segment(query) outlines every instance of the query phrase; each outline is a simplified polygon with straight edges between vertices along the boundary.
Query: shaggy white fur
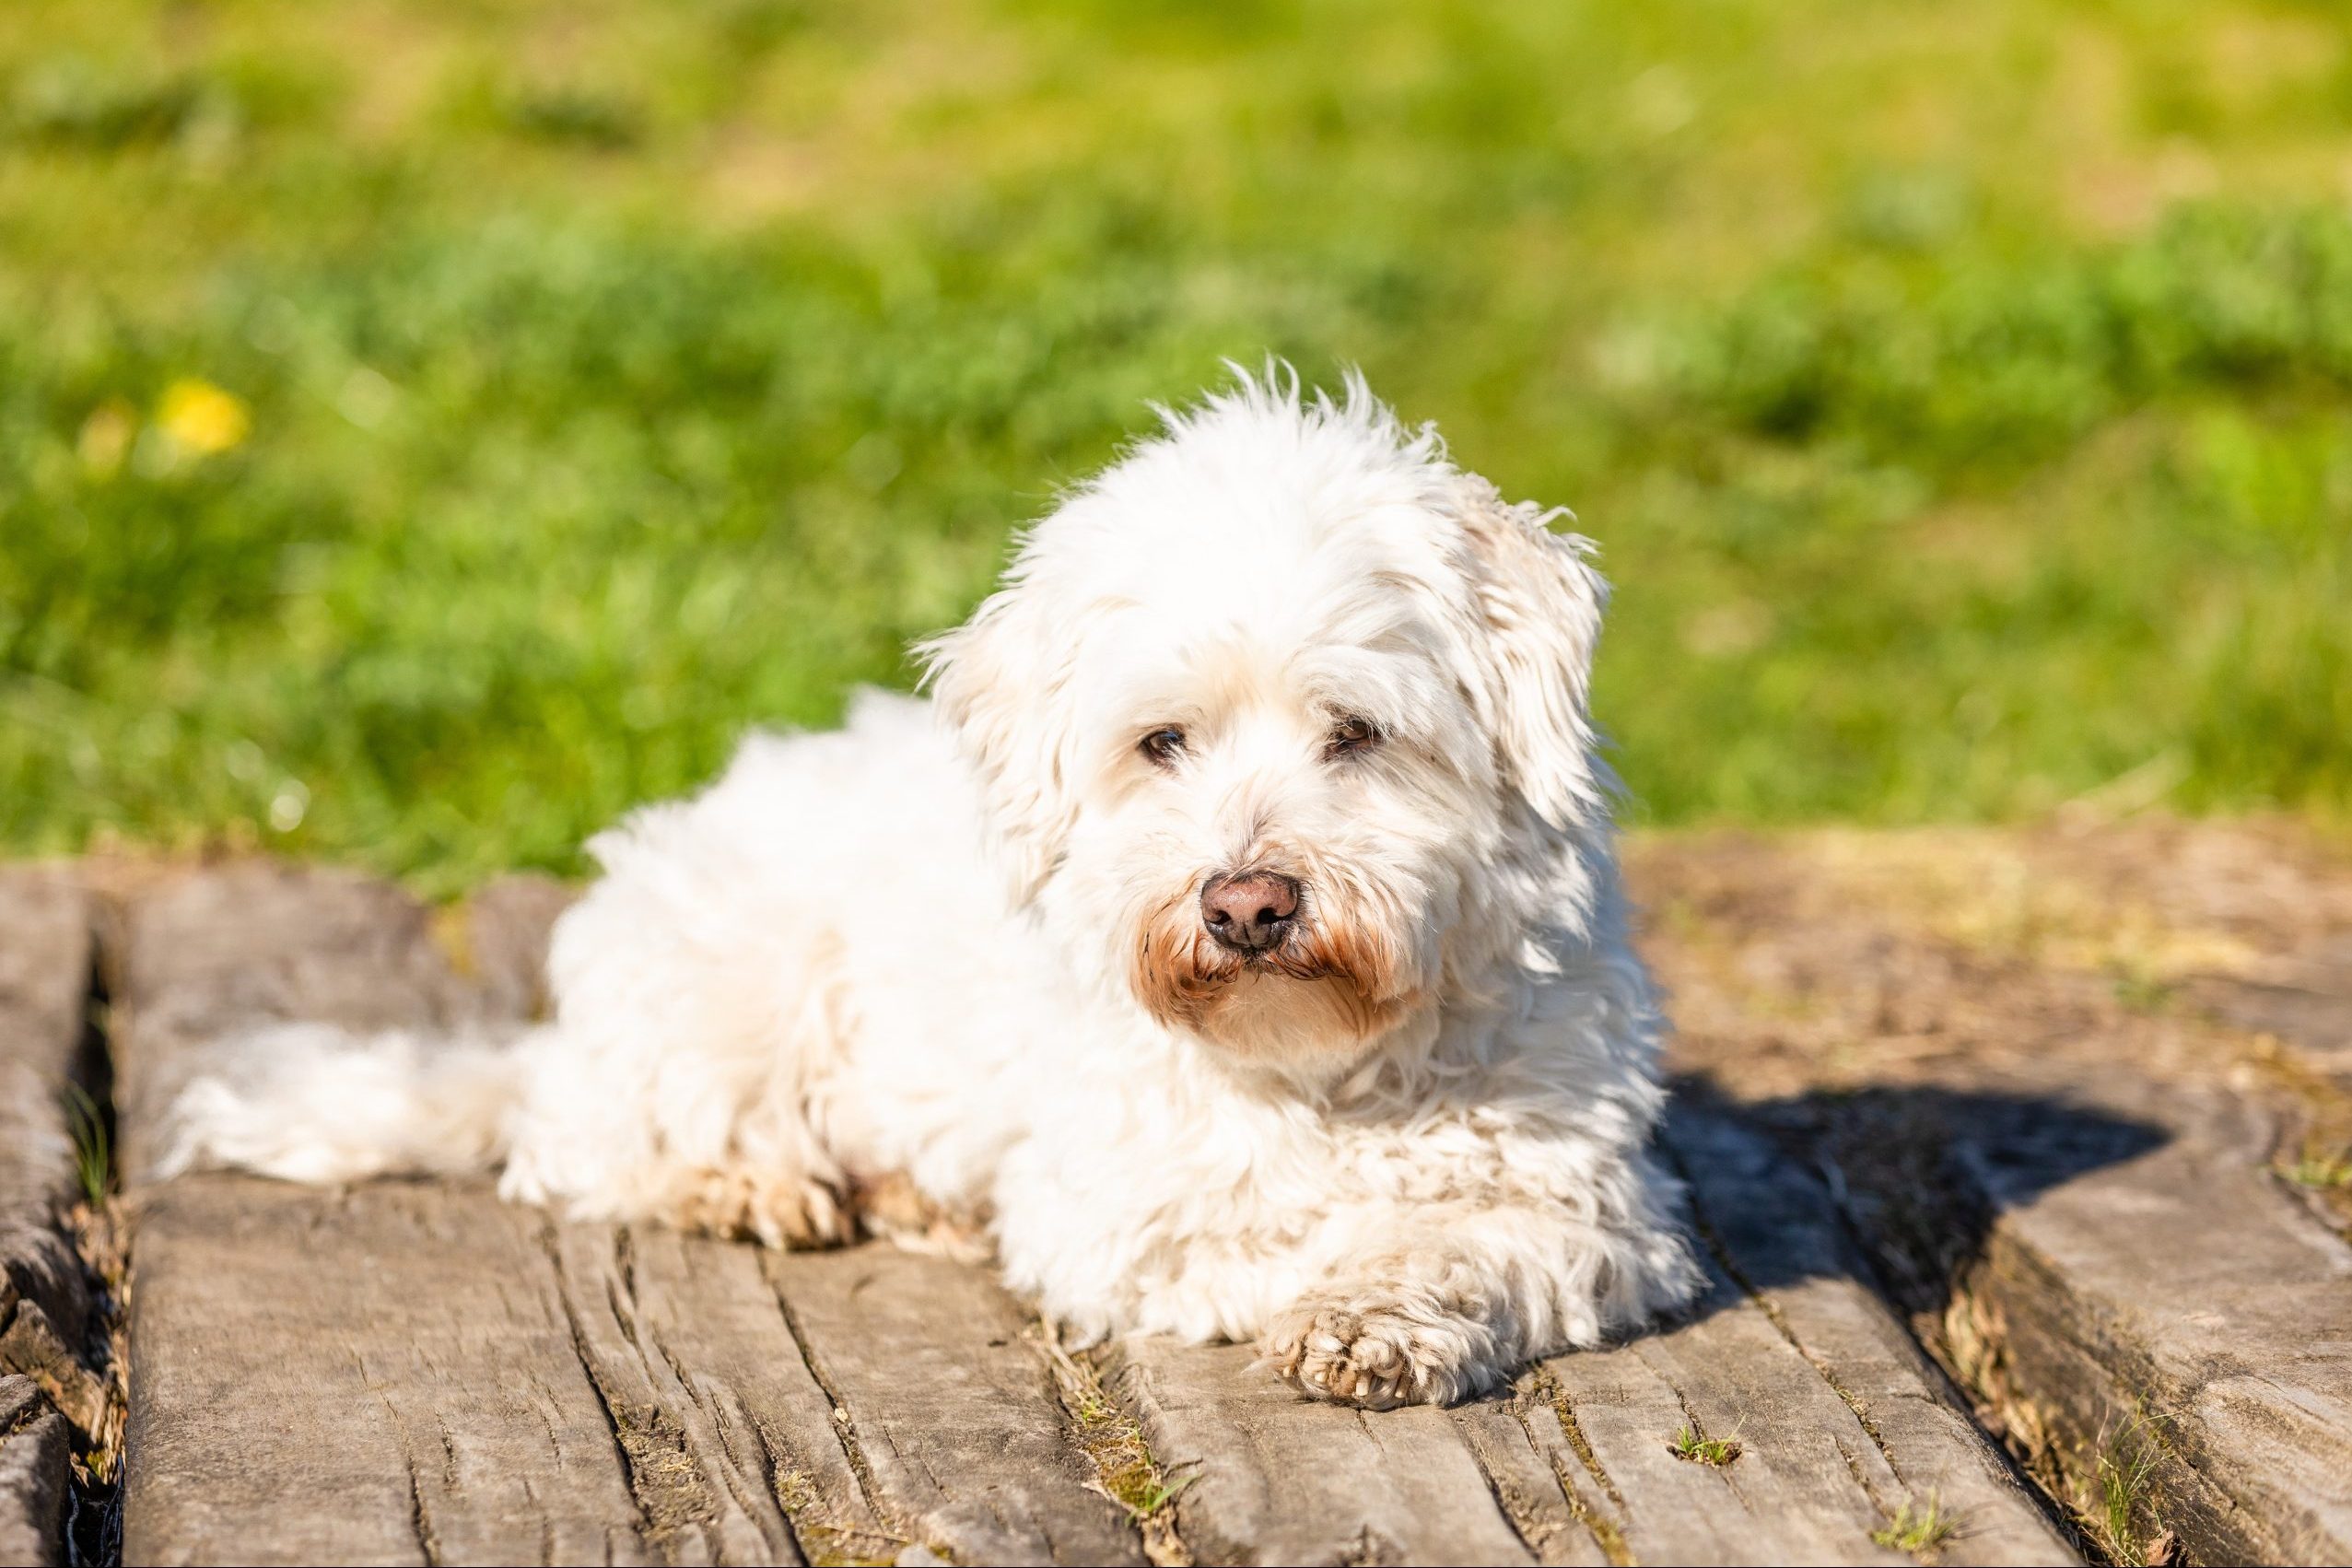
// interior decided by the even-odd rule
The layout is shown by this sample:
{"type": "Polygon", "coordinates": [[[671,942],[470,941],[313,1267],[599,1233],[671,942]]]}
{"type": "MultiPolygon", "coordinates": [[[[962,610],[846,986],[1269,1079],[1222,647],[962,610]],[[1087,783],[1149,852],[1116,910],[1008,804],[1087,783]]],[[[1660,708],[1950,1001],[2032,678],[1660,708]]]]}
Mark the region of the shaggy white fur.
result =
{"type": "Polygon", "coordinates": [[[1449,463],[1433,429],[1407,429],[1353,378],[1337,403],[1270,372],[1182,412],[1035,525],[995,595],[925,649],[934,701],[862,694],[839,733],[754,738],[707,793],[642,811],[591,844],[605,874],[556,930],[553,1023],[505,1042],[346,1036],[309,1025],[256,1033],[181,1099],[170,1165],[233,1164],[304,1181],[502,1166],[501,1191],[587,1216],[664,1220],[798,1246],[851,1234],[856,1192],[903,1176],[937,1205],[986,1215],[1006,1280],[1083,1340],[1130,1329],[1247,1340],[1308,1394],[1373,1406],[1454,1399],[1492,1386],[1529,1357],[1597,1342],[1690,1298],[1699,1280],[1647,1143],[1661,1107],[1653,990],[1629,943],[1586,688],[1606,591],[1585,542],[1449,463]]]}

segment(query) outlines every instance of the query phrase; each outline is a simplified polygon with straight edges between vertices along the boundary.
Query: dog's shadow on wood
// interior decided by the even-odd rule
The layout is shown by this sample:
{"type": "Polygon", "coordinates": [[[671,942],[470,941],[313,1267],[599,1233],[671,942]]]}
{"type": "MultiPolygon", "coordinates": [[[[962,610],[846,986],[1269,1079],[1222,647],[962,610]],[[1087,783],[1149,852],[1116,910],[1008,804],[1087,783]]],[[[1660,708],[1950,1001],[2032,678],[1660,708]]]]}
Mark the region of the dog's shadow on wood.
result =
{"type": "Polygon", "coordinates": [[[1906,1315],[1940,1314],[1983,1257],[2000,1215],[2091,1173],[2144,1157],[2171,1141],[2165,1128],[2107,1108],[2042,1094],[1918,1085],[1810,1091],[1773,1099],[1733,1101],[1701,1075],[1678,1078],[1658,1146],[1689,1189],[1691,1220],[1714,1284],[1689,1316],[1703,1317],[1746,1297],[1821,1279],[1851,1279],[1880,1294],[1906,1315]]]}

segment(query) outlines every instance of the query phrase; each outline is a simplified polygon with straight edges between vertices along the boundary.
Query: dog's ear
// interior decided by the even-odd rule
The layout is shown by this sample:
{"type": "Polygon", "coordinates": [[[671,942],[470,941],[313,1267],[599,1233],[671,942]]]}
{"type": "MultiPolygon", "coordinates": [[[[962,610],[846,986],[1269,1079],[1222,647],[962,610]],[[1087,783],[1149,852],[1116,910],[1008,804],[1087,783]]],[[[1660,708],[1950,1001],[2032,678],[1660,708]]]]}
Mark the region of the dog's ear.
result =
{"type": "Polygon", "coordinates": [[[985,808],[1016,906],[1028,903],[1052,872],[1076,813],[1076,727],[1069,700],[1081,643],[1067,617],[1058,625],[1042,611],[1050,595],[1032,579],[1033,565],[1023,551],[1000,590],[989,597],[964,625],[921,644],[917,650],[942,720],[980,782],[985,808]]]}
{"type": "Polygon", "coordinates": [[[1608,594],[1608,585],[1590,563],[1593,544],[1579,535],[1555,533],[1546,525],[1554,515],[1532,504],[1507,505],[1486,480],[1461,475],[1459,519],[1467,539],[1488,658],[1492,726],[1504,775],[1539,814],[1557,828],[1592,821],[1607,813],[1611,781],[1597,755],[1588,701],[1592,661],[1608,594]]]}

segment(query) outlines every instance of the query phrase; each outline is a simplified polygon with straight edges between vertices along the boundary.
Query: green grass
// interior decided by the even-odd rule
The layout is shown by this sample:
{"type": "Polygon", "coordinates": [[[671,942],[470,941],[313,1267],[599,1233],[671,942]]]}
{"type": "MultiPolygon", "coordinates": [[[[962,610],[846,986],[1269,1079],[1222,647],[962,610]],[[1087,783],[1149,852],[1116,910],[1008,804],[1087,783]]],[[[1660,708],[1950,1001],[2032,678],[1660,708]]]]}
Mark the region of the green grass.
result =
{"type": "Polygon", "coordinates": [[[1887,1526],[1872,1533],[1871,1539],[1882,1547],[1906,1552],[1924,1562],[1932,1561],[1958,1534],[1959,1521],[1941,1507],[1939,1498],[1932,1492],[1924,1505],[1915,1506],[1909,1499],[1903,1502],[1887,1526]]]}
{"type": "Polygon", "coordinates": [[[1132,1498],[1114,1492],[1114,1498],[1138,1521],[1152,1518],[1172,1504],[1180,1494],[1201,1478],[1198,1469],[1172,1480],[1164,1480],[1140,1488],[1132,1498]]]}
{"type": "Polygon", "coordinates": [[[1671,1451],[1679,1458],[1714,1468],[1728,1466],[1738,1458],[1744,1451],[1743,1444],[1736,1437],[1713,1438],[1705,1436],[1690,1425],[1679,1431],[1669,1445],[1671,1451]]]}
{"type": "Polygon", "coordinates": [[[0,853],[231,839],[372,863],[445,892],[509,864],[574,867],[578,840],[632,803],[708,778],[746,724],[829,722],[854,681],[907,682],[906,639],[960,616],[985,589],[1009,532],[1170,400],[1271,350],[1323,379],[1349,362],[1512,493],[1575,506],[1620,588],[1597,696],[1643,821],[1998,820],[2071,802],[2352,816],[2352,250],[2341,153],[2352,110],[2352,25],[2291,0],[2001,0],[1960,10],[1832,0],[1663,0],[1654,6],[1247,3],[1201,14],[1172,4],[605,0],[576,6],[30,0],[0,41],[0,853]]]}
{"type": "Polygon", "coordinates": [[[107,1113],[79,1083],[66,1082],[61,1095],[73,1147],[76,1177],[85,1198],[94,1211],[104,1205],[112,1182],[112,1158],[107,1113]]]}
{"type": "Polygon", "coordinates": [[[2154,1478],[2159,1453],[2154,1433],[2144,1417],[2135,1415],[2112,1431],[2102,1433],[2098,1446],[2096,1477],[2098,1495],[2092,1519],[2102,1547],[2115,1562],[2126,1564],[2145,1563],[2149,1542],[2141,1527],[2152,1515],[2154,1478]]]}
{"type": "Polygon", "coordinates": [[[2299,1160],[2280,1163],[2276,1168],[2283,1178],[2297,1185],[2321,1191],[2352,1188],[2352,1149],[2332,1153],[2307,1151],[2299,1160]]]}

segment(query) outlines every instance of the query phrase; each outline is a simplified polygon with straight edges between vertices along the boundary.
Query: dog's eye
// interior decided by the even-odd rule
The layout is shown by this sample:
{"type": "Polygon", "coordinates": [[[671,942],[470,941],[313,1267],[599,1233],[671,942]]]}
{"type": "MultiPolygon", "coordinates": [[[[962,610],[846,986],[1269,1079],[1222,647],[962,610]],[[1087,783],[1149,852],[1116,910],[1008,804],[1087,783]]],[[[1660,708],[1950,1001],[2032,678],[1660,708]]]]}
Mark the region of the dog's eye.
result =
{"type": "Polygon", "coordinates": [[[1162,728],[1145,735],[1139,743],[1139,750],[1157,766],[1170,766],[1185,752],[1185,735],[1181,729],[1171,726],[1162,728]]]}
{"type": "Polygon", "coordinates": [[[1326,757],[1334,758],[1365,751],[1376,746],[1383,737],[1376,727],[1363,719],[1351,716],[1336,724],[1328,737],[1325,752],[1326,757]]]}

